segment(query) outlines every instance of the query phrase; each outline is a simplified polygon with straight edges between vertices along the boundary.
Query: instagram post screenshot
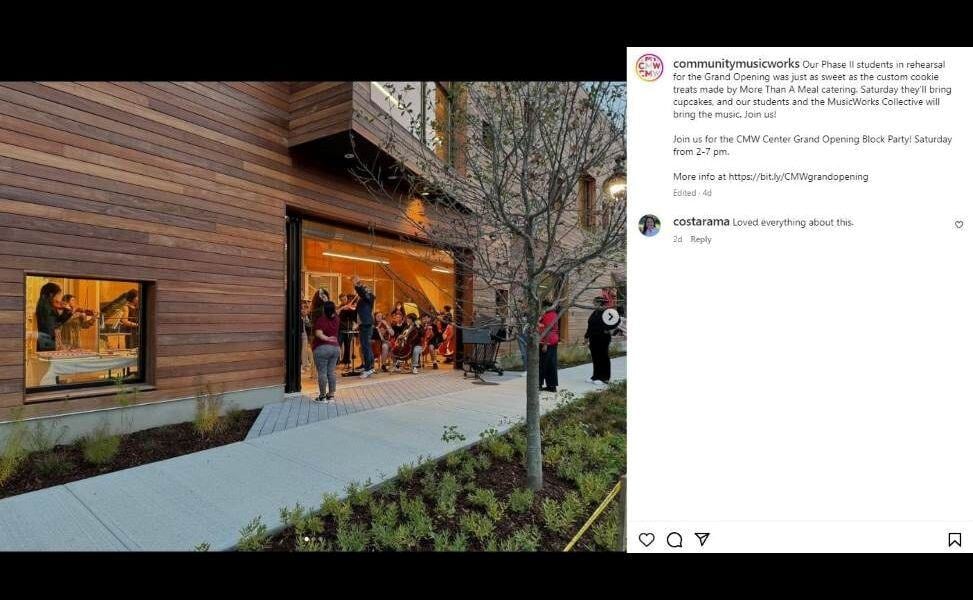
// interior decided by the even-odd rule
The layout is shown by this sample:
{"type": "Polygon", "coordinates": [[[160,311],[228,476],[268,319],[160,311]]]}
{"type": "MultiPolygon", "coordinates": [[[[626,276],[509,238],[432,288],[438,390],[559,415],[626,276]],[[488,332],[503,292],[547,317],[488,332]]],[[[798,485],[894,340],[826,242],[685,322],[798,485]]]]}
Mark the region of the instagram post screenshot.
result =
{"type": "Polygon", "coordinates": [[[668,566],[699,569],[754,560],[803,565],[817,560],[909,557],[956,563],[973,550],[971,343],[973,212],[968,190],[973,152],[969,69],[973,48],[946,44],[770,43],[625,37],[612,28],[618,17],[596,25],[584,44],[565,43],[565,31],[470,35],[445,46],[367,37],[246,46],[237,40],[206,51],[168,45],[165,57],[97,59],[99,41],[58,63],[21,61],[0,70],[0,572],[15,578],[58,559],[67,582],[146,563],[148,577],[194,567],[271,589],[343,578],[369,589],[417,578],[445,589],[445,577],[499,585],[509,569],[526,569],[537,583],[613,589],[625,568],[654,580],[687,581],[668,566]]]}
{"type": "Polygon", "coordinates": [[[971,322],[967,316],[973,293],[967,271],[972,250],[966,180],[969,151],[968,80],[959,75],[971,51],[957,48],[678,48],[629,48],[628,160],[642,167],[629,170],[629,292],[640,308],[627,325],[631,352],[645,368],[631,369],[629,415],[643,434],[629,438],[629,552],[967,552],[970,548],[973,488],[964,474],[973,445],[961,426],[972,417],[969,378],[971,322]]]}

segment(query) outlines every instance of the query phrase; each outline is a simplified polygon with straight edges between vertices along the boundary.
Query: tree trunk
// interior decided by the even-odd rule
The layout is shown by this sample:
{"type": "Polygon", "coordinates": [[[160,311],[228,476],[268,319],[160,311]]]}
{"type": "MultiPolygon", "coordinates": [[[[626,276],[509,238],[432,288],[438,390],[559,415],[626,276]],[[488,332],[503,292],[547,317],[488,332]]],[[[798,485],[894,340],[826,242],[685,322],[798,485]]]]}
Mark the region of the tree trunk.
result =
{"type": "Polygon", "coordinates": [[[539,370],[539,341],[537,331],[532,331],[528,337],[527,344],[526,387],[526,419],[527,451],[526,455],[528,487],[533,490],[540,490],[543,486],[542,454],[540,424],[539,388],[540,383],[539,370]]]}

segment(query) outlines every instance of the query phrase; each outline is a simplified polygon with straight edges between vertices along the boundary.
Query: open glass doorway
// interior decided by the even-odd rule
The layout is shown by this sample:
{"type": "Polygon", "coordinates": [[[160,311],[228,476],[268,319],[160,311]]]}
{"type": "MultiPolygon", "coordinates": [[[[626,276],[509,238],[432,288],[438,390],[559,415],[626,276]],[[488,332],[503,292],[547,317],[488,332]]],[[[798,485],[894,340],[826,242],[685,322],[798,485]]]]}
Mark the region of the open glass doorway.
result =
{"type": "MultiPolygon", "coordinates": [[[[288,253],[289,301],[299,307],[303,300],[310,300],[318,289],[326,289],[334,302],[340,304],[339,297],[345,294],[354,295],[353,277],[357,275],[375,294],[374,311],[389,315],[400,302],[406,314],[413,312],[420,317],[426,314],[435,315],[448,309],[457,321],[463,317],[457,301],[457,276],[453,259],[449,254],[413,241],[298,217],[288,233],[288,253]]],[[[316,387],[307,369],[301,371],[303,350],[300,339],[299,315],[294,315],[294,327],[288,326],[288,365],[287,391],[299,391],[316,387]]]]}

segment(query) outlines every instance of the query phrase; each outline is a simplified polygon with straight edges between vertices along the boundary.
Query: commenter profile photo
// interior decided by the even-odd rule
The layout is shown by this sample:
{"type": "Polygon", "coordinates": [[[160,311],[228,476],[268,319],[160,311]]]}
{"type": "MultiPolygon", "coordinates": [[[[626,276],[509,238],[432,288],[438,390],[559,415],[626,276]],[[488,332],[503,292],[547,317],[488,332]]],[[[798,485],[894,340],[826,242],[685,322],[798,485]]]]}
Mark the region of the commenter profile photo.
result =
{"type": "Polygon", "coordinates": [[[639,231],[644,235],[648,237],[655,236],[659,231],[661,227],[661,222],[659,218],[652,214],[648,215],[641,217],[638,223],[639,231]]]}

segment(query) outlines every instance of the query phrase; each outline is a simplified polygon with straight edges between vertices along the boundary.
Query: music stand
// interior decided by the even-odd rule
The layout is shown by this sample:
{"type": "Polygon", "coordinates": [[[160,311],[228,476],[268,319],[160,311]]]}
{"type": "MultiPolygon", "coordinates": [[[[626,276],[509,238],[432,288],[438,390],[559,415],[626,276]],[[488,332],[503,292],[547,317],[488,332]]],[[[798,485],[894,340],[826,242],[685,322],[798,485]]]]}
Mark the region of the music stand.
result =
{"type": "Polygon", "coordinates": [[[346,371],[342,372],[341,376],[360,376],[362,372],[361,370],[357,370],[354,366],[356,362],[356,354],[357,338],[359,334],[359,330],[347,330],[342,332],[342,335],[345,336],[346,344],[351,344],[349,351],[349,355],[350,363],[346,371]]]}

